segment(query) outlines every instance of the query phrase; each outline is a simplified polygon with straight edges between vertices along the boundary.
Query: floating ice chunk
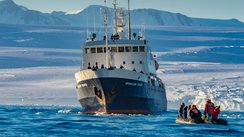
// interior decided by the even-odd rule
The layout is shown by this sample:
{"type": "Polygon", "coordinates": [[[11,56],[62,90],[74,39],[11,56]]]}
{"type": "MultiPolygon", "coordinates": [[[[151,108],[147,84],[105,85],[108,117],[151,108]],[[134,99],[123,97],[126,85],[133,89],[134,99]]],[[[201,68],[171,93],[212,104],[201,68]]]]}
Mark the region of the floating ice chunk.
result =
{"type": "Polygon", "coordinates": [[[59,110],[58,113],[62,113],[66,114],[74,112],[71,110],[59,110]]]}

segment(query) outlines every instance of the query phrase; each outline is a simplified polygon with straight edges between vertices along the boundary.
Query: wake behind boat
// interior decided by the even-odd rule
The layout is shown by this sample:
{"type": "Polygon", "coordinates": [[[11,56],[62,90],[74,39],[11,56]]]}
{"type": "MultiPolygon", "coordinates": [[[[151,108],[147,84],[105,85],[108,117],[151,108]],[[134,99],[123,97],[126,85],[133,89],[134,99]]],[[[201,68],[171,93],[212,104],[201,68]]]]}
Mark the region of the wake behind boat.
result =
{"type": "MultiPolygon", "coordinates": [[[[156,71],[158,68],[158,64],[151,53],[148,43],[141,32],[137,37],[135,32],[131,38],[130,13],[129,4],[129,0],[128,1],[128,35],[126,38],[125,29],[126,24],[125,18],[126,12],[123,10],[116,10],[117,3],[116,0],[114,1],[115,20],[114,33],[112,33],[110,39],[108,37],[107,26],[107,10],[104,11],[105,33],[102,40],[97,40],[95,32],[91,37],[87,39],[83,48],[83,59],[80,71],[75,74],[78,92],[78,99],[83,109],[83,113],[97,113],[101,112],[106,113],[142,114],[157,113],[166,111],[167,105],[165,86],[161,79],[157,77],[156,71]]],[[[106,0],[105,1],[105,8],[106,6],[106,0]]]]}

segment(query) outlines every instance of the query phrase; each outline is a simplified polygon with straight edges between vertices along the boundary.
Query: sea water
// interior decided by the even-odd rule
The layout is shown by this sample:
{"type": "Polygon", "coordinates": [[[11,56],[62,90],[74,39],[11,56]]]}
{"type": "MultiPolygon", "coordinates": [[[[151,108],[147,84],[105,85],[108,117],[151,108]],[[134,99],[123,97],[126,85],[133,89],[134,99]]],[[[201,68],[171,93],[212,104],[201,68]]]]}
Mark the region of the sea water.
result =
{"type": "Polygon", "coordinates": [[[222,111],[220,117],[229,121],[229,125],[225,126],[224,125],[202,124],[193,125],[181,124],[176,124],[175,119],[177,115],[177,110],[168,110],[167,112],[155,115],[136,115],[104,114],[86,115],[81,113],[81,107],[46,106],[0,106],[0,136],[3,137],[7,136],[34,137],[45,137],[49,136],[60,137],[64,136],[68,137],[79,136],[111,137],[116,136],[130,136],[134,137],[141,136],[167,136],[171,137],[192,136],[203,136],[207,137],[212,136],[231,136],[229,137],[237,136],[244,137],[244,112],[240,112],[222,111]]]}

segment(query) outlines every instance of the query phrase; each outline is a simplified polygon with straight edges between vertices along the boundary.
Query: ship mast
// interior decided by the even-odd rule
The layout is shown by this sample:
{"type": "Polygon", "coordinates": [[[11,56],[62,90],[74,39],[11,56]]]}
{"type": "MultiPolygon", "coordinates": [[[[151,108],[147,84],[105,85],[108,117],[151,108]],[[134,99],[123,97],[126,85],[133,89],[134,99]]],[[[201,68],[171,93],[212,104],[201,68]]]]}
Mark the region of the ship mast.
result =
{"type": "Polygon", "coordinates": [[[114,0],[114,4],[113,2],[114,7],[115,21],[115,29],[114,27],[115,31],[115,33],[116,35],[118,30],[117,27],[117,23],[118,25],[117,20],[117,6],[116,8],[117,4],[117,2],[118,1],[114,0]]]}
{"type": "Polygon", "coordinates": [[[131,25],[130,12],[130,0],[128,0],[128,38],[130,41],[131,37],[131,25]]]}
{"type": "Polygon", "coordinates": [[[106,0],[104,0],[105,5],[104,12],[104,21],[105,35],[104,34],[105,38],[105,40],[104,38],[106,45],[106,68],[109,68],[108,53],[108,30],[107,15],[107,4],[106,0]]]}

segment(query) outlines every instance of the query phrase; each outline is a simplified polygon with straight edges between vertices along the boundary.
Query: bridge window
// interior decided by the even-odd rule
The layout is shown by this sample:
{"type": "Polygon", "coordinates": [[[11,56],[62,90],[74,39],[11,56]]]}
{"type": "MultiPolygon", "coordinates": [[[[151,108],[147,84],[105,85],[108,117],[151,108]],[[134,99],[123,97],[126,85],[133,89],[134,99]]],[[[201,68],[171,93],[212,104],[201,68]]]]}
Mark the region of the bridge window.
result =
{"type": "Polygon", "coordinates": [[[126,52],[131,52],[131,47],[126,47],[126,52]]]}
{"type": "Polygon", "coordinates": [[[124,47],[118,47],[118,52],[124,52],[124,47]]]}
{"type": "Polygon", "coordinates": [[[133,52],[138,52],[138,47],[137,46],[133,46],[133,52]]]}
{"type": "Polygon", "coordinates": [[[103,53],[103,48],[102,47],[98,47],[97,49],[97,53],[103,53]]]}
{"type": "Polygon", "coordinates": [[[145,52],[145,46],[140,46],[139,49],[140,52],[145,52]]]}
{"type": "Polygon", "coordinates": [[[132,64],[134,64],[134,61],[132,61],[132,64]]]}
{"type": "Polygon", "coordinates": [[[142,61],[140,61],[140,64],[142,64],[142,61]]]}
{"type": "Polygon", "coordinates": [[[96,53],[96,48],[91,48],[91,53],[96,53]]]}
{"type": "Polygon", "coordinates": [[[90,48],[85,48],[85,52],[86,54],[90,53],[90,48]]]}
{"type": "Polygon", "coordinates": [[[126,63],[124,60],[123,62],[124,66],[126,63]]]}
{"type": "Polygon", "coordinates": [[[117,52],[117,47],[111,47],[111,52],[117,52]]]}

